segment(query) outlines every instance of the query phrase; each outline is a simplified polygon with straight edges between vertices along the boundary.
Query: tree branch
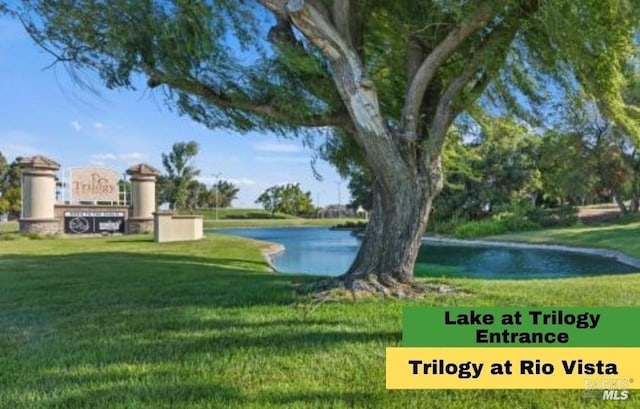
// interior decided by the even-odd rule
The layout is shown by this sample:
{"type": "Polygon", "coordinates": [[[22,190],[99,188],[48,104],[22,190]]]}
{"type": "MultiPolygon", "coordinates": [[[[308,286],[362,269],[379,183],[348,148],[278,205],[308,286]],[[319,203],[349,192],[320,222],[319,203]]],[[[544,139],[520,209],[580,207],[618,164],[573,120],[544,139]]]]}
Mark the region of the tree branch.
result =
{"type": "Polygon", "coordinates": [[[51,68],[56,64],[60,62],[70,62],[74,61],[74,57],[69,57],[63,56],[59,54],[54,51],[49,47],[47,45],[42,37],[38,35],[31,25],[18,13],[10,12],[13,16],[17,17],[23,27],[27,33],[35,43],[47,53],[54,57],[54,61],[48,65],[44,68],[45,70],[51,68]]]}
{"type": "Polygon", "coordinates": [[[424,60],[413,77],[409,79],[410,83],[402,113],[401,128],[405,136],[415,140],[417,134],[417,128],[419,112],[426,89],[438,69],[456,50],[467,38],[478,30],[484,27],[492,20],[496,13],[491,4],[487,2],[482,2],[473,13],[453,29],[449,33],[429,54],[424,60]]]}
{"type": "Polygon", "coordinates": [[[363,151],[365,159],[371,167],[375,162],[375,168],[380,170],[377,175],[379,183],[389,192],[395,191],[400,183],[410,176],[411,171],[405,162],[388,129],[381,113],[376,91],[372,81],[368,77],[361,59],[357,52],[345,39],[331,22],[313,6],[312,1],[298,0],[256,0],[278,15],[286,14],[311,43],[319,49],[331,67],[331,75],[352,120],[355,131],[352,133],[357,144],[363,151]]]}
{"type": "Polygon", "coordinates": [[[362,42],[363,38],[362,31],[362,16],[358,9],[357,0],[341,0],[333,2],[331,10],[332,21],[336,29],[343,38],[349,47],[357,51],[362,59],[362,42]]]}
{"type": "Polygon", "coordinates": [[[459,94],[478,71],[481,64],[469,64],[467,67],[459,76],[452,80],[440,99],[429,131],[429,138],[425,139],[428,145],[428,150],[432,152],[438,152],[442,143],[447,130],[451,124],[453,119],[453,108],[451,104],[454,98],[459,94]]]}
{"type": "Polygon", "coordinates": [[[426,140],[430,151],[438,150],[442,145],[446,132],[460,110],[455,109],[452,103],[463,91],[468,84],[480,73],[479,77],[473,86],[471,92],[477,98],[490,82],[492,78],[487,67],[487,61],[490,54],[501,60],[505,58],[510,45],[517,32],[517,25],[504,25],[494,31],[474,53],[472,59],[456,78],[450,82],[439,100],[429,132],[429,136],[426,140]],[[499,54],[502,58],[497,57],[494,53],[497,47],[503,47],[499,54]]]}
{"type": "Polygon", "coordinates": [[[256,103],[251,101],[241,101],[233,100],[227,96],[211,87],[196,80],[186,78],[174,79],[157,69],[145,66],[144,70],[149,77],[148,84],[153,87],[164,84],[190,94],[198,96],[211,103],[219,107],[248,112],[264,117],[269,118],[279,123],[290,124],[295,126],[312,127],[337,127],[342,128],[348,131],[352,125],[349,117],[346,112],[327,114],[320,114],[308,116],[296,116],[284,111],[278,109],[272,105],[256,103]]]}
{"type": "Polygon", "coordinates": [[[472,59],[459,75],[450,82],[440,99],[429,132],[429,136],[426,141],[428,150],[432,152],[437,151],[441,148],[444,138],[449,127],[455,118],[462,111],[452,105],[453,100],[458,97],[473,78],[481,72],[470,92],[471,98],[478,98],[491,81],[497,70],[489,71],[490,62],[494,67],[502,66],[495,61],[503,61],[506,57],[510,45],[517,33],[519,26],[518,21],[534,14],[540,8],[541,0],[524,0],[516,5],[512,14],[504,19],[483,41],[476,51],[474,50],[472,59]],[[492,59],[488,60],[491,52],[492,59]]]}
{"type": "Polygon", "coordinates": [[[284,44],[294,49],[302,49],[303,47],[302,43],[296,38],[289,20],[276,15],[276,25],[271,28],[268,33],[268,40],[277,47],[282,44],[284,44]]]}
{"type": "Polygon", "coordinates": [[[256,0],[280,17],[283,18],[289,18],[286,11],[286,7],[289,0],[256,0]]]}

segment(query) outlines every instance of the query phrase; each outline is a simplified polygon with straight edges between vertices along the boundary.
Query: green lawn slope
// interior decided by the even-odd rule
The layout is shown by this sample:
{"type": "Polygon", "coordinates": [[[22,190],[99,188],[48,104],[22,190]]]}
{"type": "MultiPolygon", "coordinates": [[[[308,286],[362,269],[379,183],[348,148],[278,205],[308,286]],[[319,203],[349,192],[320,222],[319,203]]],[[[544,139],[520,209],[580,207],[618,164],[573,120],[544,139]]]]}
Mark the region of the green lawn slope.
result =
{"type": "Polygon", "coordinates": [[[587,247],[602,248],[618,250],[632,257],[640,258],[640,222],[625,224],[611,224],[600,226],[578,226],[567,228],[541,230],[509,234],[498,236],[490,237],[490,239],[509,241],[521,241],[533,243],[547,243],[564,244],[579,247],[587,247]]]}
{"type": "Polygon", "coordinates": [[[317,226],[334,226],[340,223],[362,221],[362,219],[346,218],[313,218],[299,217],[282,213],[274,213],[261,209],[250,209],[222,208],[216,213],[216,209],[200,209],[192,211],[185,211],[181,213],[191,213],[203,216],[205,228],[222,228],[245,227],[294,227],[317,226]]]}
{"type": "MultiPolygon", "coordinates": [[[[514,306],[612,306],[640,304],[640,274],[571,279],[519,281],[439,280],[464,290],[466,295],[430,294],[420,301],[376,300],[345,301],[311,305],[296,293],[297,286],[313,277],[269,273],[260,253],[265,243],[213,234],[201,242],[156,244],[147,235],[84,239],[37,239],[0,233],[0,408],[412,408],[618,408],[622,403],[583,398],[582,391],[386,391],[385,386],[385,347],[400,345],[402,307],[407,305],[514,306]]],[[[637,407],[638,399],[633,393],[623,407],[637,407]]],[[[598,242],[594,231],[589,241],[598,242]]]]}

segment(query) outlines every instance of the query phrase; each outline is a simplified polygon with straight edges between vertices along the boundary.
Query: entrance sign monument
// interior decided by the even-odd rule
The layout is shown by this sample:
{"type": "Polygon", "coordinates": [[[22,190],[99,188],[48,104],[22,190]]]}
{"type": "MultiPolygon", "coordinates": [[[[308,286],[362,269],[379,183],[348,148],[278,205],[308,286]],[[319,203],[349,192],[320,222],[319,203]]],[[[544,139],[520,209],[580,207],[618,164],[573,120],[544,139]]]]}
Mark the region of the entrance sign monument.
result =
{"type": "Polygon", "coordinates": [[[119,195],[118,174],[115,170],[100,168],[71,168],[70,194],[71,200],[79,202],[111,202],[115,203],[119,201],[119,195]]]}
{"type": "Polygon", "coordinates": [[[144,164],[138,164],[128,169],[126,173],[130,176],[131,190],[131,204],[121,204],[117,172],[109,169],[97,168],[75,168],[71,170],[71,178],[62,185],[69,189],[68,201],[57,203],[56,198],[57,171],[61,168],[58,163],[44,156],[38,155],[21,159],[22,210],[19,222],[21,232],[81,234],[121,233],[126,234],[149,232],[154,231],[153,214],[156,209],[155,184],[159,171],[151,166],[144,164]]]}
{"type": "Polygon", "coordinates": [[[22,170],[21,175],[22,197],[22,207],[20,223],[20,230],[26,232],[55,232],[59,230],[58,225],[59,221],[56,219],[54,211],[55,202],[56,180],[56,173],[61,166],[56,162],[43,156],[35,156],[28,158],[22,158],[19,163],[22,170]]]}
{"type": "Polygon", "coordinates": [[[64,233],[69,234],[76,234],[99,233],[107,232],[114,233],[125,233],[125,212],[120,211],[116,212],[93,212],[71,211],[64,211],[64,233]]]}
{"type": "Polygon", "coordinates": [[[132,190],[131,195],[131,209],[129,221],[129,233],[140,233],[153,231],[154,225],[154,216],[153,214],[156,210],[156,202],[155,185],[157,177],[160,174],[158,170],[146,164],[138,164],[128,169],[126,172],[130,177],[131,186],[132,190]]]}

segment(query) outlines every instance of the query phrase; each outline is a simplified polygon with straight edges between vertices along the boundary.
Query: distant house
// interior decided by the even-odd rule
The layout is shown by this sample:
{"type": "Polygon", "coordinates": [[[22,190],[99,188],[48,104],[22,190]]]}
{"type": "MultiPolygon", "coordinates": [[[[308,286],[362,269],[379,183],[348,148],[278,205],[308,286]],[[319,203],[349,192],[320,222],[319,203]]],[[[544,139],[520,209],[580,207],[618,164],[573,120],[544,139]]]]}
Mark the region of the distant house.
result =
{"type": "Polygon", "coordinates": [[[360,205],[359,205],[355,212],[355,213],[358,218],[362,218],[367,219],[369,218],[369,212],[366,210],[360,205]]]}
{"type": "Polygon", "coordinates": [[[329,205],[317,211],[317,218],[348,218],[355,217],[355,212],[351,209],[344,205],[329,205]]]}

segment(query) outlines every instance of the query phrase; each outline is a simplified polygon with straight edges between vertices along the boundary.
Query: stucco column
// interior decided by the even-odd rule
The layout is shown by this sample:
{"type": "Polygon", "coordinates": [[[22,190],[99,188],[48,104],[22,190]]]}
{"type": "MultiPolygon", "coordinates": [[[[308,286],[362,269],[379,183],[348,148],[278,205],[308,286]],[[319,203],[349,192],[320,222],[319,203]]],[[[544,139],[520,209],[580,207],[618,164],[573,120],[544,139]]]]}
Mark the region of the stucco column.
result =
{"type": "Polygon", "coordinates": [[[20,224],[20,230],[24,232],[56,233],[60,232],[59,221],[55,219],[54,211],[54,207],[56,200],[56,173],[60,167],[59,163],[40,155],[31,157],[27,157],[20,160],[19,164],[21,168],[22,206],[20,224]]]}
{"type": "Polygon", "coordinates": [[[153,231],[153,214],[156,210],[156,201],[155,186],[157,177],[160,173],[157,169],[145,164],[139,164],[130,168],[125,172],[130,175],[131,189],[131,210],[127,229],[128,233],[140,233],[153,231]]]}

